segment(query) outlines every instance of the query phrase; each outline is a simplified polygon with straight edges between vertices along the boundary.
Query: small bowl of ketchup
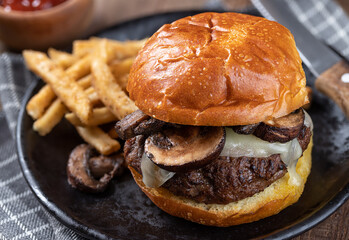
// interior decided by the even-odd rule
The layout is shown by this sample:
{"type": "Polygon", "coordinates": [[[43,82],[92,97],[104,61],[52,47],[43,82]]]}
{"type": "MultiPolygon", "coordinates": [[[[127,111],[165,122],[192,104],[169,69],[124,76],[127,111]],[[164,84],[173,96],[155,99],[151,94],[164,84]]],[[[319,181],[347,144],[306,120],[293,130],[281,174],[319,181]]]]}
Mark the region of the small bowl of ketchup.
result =
{"type": "Polygon", "coordinates": [[[93,0],[0,0],[0,39],[8,48],[16,50],[31,49],[45,50],[49,47],[58,47],[67,45],[73,40],[82,36],[84,32],[89,25],[92,19],[93,5],[93,0]]]}

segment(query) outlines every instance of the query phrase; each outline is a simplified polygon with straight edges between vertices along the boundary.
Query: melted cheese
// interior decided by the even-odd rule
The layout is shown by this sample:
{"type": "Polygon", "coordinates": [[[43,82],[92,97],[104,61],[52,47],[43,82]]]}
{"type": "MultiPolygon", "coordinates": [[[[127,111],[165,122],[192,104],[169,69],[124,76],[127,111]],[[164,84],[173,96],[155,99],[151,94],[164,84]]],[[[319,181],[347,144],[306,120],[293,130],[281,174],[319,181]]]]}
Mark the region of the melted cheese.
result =
{"type": "Polygon", "coordinates": [[[311,118],[307,112],[303,109],[305,116],[304,124],[306,127],[310,127],[311,133],[313,130],[313,123],[311,118]]]}
{"type": "Polygon", "coordinates": [[[220,155],[221,156],[239,157],[243,156],[250,157],[256,157],[261,158],[268,157],[274,154],[280,154],[282,159],[286,165],[290,165],[292,159],[297,158],[301,155],[302,151],[297,139],[297,138],[285,143],[280,143],[278,142],[272,143],[263,140],[253,135],[248,135],[238,134],[230,128],[225,128],[226,132],[226,142],[224,147],[220,155]]]}
{"type": "Polygon", "coordinates": [[[270,143],[259,138],[253,135],[244,135],[235,133],[231,128],[226,128],[226,142],[224,147],[220,155],[221,156],[239,157],[243,156],[250,157],[256,157],[261,158],[268,157],[274,154],[280,154],[282,161],[287,165],[290,176],[290,180],[289,184],[296,185],[300,184],[300,178],[295,169],[298,159],[302,155],[302,150],[297,138],[285,143],[281,143],[277,142],[273,143],[270,143]]]}
{"type": "Polygon", "coordinates": [[[141,167],[143,179],[142,179],[144,184],[148,187],[154,188],[159,187],[163,184],[169,179],[173,177],[175,174],[174,172],[170,172],[161,168],[160,168],[155,164],[144,154],[143,155],[141,161],[141,167]]]}
{"type": "MultiPolygon", "coordinates": [[[[226,140],[225,145],[220,155],[221,156],[239,157],[243,156],[250,157],[268,157],[274,154],[280,154],[282,160],[287,166],[290,178],[289,179],[289,185],[300,185],[302,180],[296,171],[296,167],[298,160],[302,154],[302,150],[297,138],[285,143],[274,142],[276,143],[270,143],[259,138],[253,135],[244,135],[235,133],[231,128],[225,128],[226,132],[226,140]]],[[[143,176],[143,181],[147,187],[159,187],[176,174],[174,172],[170,172],[160,168],[156,165],[147,157],[143,154],[141,162],[141,168],[143,176]]],[[[305,116],[304,124],[312,130],[313,128],[313,124],[309,115],[304,110],[305,116]]]]}

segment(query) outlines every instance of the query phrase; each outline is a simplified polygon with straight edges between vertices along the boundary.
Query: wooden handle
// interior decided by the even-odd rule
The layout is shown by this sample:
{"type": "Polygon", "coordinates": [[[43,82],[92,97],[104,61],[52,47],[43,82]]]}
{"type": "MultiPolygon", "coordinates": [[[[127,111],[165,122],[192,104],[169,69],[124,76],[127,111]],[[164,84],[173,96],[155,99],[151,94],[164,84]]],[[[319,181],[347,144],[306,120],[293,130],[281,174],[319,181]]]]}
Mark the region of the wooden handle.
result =
{"type": "Polygon", "coordinates": [[[324,72],[316,79],[315,86],[318,90],[326,95],[332,99],[343,111],[349,119],[349,65],[344,60],[340,61],[324,72]]]}

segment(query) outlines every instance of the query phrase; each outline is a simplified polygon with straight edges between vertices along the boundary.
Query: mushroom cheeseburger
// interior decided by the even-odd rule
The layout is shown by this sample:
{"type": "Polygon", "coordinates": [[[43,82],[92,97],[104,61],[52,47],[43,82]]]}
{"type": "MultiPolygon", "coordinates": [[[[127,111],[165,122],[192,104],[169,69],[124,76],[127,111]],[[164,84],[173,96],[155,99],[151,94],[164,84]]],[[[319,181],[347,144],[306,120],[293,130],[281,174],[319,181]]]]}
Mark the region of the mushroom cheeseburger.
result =
{"type": "Polygon", "coordinates": [[[301,107],[308,102],[305,76],[293,37],[287,29],[278,23],[257,17],[234,13],[204,13],[191,17],[187,17],[163,26],[148,40],[136,59],[131,71],[127,88],[131,97],[140,109],[117,123],[116,128],[120,137],[126,140],[124,148],[125,158],[136,182],[147,196],[159,207],[170,214],[203,224],[218,226],[228,226],[254,221],[275,214],[299,199],[311,167],[311,147],[312,123],[310,117],[301,107]]]}

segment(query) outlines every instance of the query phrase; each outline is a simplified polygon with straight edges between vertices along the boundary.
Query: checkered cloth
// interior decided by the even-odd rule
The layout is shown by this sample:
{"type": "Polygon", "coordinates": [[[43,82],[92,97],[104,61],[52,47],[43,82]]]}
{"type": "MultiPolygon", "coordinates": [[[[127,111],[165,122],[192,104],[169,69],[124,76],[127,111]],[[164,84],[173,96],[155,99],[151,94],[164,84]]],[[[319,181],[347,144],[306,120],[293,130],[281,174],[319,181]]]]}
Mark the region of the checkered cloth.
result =
{"type": "MultiPolygon", "coordinates": [[[[0,110],[0,239],[83,239],[71,230],[65,227],[46,212],[33,195],[23,177],[17,159],[16,148],[14,138],[17,122],[17,118],[24,92],[32,81],[36,81],[35,77],[26,70],[21,55],[6,53],[0,56],[0,98],[2,105],[2,110],[0,110]]],[[[315,35],[319,38],[324,40],[341,54],[349,59],[349,20],[347,16],[339,6],[334,2],[330,0],[292,0],[287,3],[296,14],[300,21],[315,35]]]]}
{"type": "Polygon", "coordinates": [[[31,82],[37,80],[26,68],[23,61],[22,55],[5,53],[0,56],[0,98],[3,108],[0,112],[0,240],[12,239],[83,239],[71,230],[65,227],[52,217],[47,212],[39,203],[29,188],[23,177],[17,158],[16,149],[14,138],[18,115],[24,93],[31,82]]]}
{"type": "Polygon", "coordinates": [[[313,35],[322,40],[332,47],[345,58],[349,60],[349,27],[348,16],[342,8],[341,8],[331,0],[308,0],[306,1],[296,0],[289,1],[289,5],[292,11],[296,14],[298,18],[307,28],[313,35]]]}

